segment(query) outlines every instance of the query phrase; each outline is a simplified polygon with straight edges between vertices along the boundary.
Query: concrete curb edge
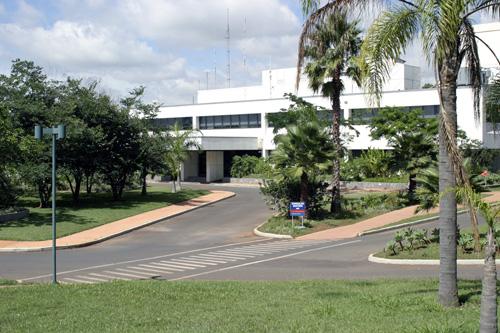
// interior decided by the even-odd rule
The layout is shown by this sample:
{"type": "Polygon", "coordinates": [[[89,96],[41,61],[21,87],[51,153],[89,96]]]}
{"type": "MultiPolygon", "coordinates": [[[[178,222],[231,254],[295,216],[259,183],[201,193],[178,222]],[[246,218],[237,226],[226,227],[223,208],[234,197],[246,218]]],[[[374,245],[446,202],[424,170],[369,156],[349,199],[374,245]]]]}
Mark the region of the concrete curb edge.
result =
{"type": "Polygon", "coordinates": [[[264,225],[267,221],[254,228],[253,233],[257,236],[265,237],[267,238],[286,239],[293,239],[293,237],[289,235],[285,235],[269,233],[262,232],[257,229],[264,225]]]}
{"type": "MultiPolygon", "coordinates": [[[[71,245],[61,246],[57,246],[57,250],[76,248],[84,247],[100,243],[105,241],[125,234],[134,231],[151,225],[157,223],[167,220],[203,207],[212,204],[234,197],[236,193],[228,191],[224,192],[232,193],[226,197],[215,200],[210,202],[204,203],[196,207],[192,207],[187,210],[173,214],[172,215],[155,220],[149,222],[142,225],[138,226],[125,230],[90,241],[71,245]]],[[[50,245],[49,247],[27,248],[0,248],[0,253],[34,252],[47,251],[53,249],[50,245]]]]}
{"type": "MultiPolygon", "coordinates": [[[[381,264],[406,265],[419,265],[436,266],[440,264],[440,260],[430,259],[392,259],[376,257],[373,253],[368,256],[368,261],[371,262],[381,264]]],[[[484,259],[458,259],[457,262],[458,265],[484,265],[484,259]]],[[[496,259],[496,265],[500,264],[500,260],[496,259]]]]}

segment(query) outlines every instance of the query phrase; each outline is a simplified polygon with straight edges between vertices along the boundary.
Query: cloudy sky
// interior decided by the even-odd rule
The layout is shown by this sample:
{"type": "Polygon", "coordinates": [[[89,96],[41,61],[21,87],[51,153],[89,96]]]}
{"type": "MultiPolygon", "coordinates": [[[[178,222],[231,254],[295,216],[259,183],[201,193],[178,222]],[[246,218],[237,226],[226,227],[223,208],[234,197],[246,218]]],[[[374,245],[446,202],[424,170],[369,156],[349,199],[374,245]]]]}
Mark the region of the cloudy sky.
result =
{"type": "MultiPolygon", "coordinates": [[[[226,71],[226,40],[227,12],[229,8],[231,63],[231,86],[258,84],[260,80],[260,71],[269,68],[291,67],[295,65],[298,35],[303,21],[298,0],[0,0],[0,72],[8,73],[11,60],[17,58],[32,60],[44,68],[49,76],[60,79],[69,76],[100,80],[102,88],[115,96],[121,96],[138,85],[146,85],[146,98],[166,105],[191,103],[197,89],[206,89],[208,73],[208,88],[221,88],[227,86],[226,71]]],[[[424,64],[418,52],[410,52],[406,59],[412,64],[424,64]]]]}

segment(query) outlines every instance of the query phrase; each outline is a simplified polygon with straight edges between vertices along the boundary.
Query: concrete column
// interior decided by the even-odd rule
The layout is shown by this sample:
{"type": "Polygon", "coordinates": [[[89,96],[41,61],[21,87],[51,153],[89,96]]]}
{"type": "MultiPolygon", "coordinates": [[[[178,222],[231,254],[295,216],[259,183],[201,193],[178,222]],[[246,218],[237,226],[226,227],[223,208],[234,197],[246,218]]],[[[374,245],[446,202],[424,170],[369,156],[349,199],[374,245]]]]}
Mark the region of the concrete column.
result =
{"type": "Polygon", "coordinates": [[[198,152],[196,151],[191,151],[188,153],[188,157],[181,167],[181,180],[184,181],[188,180],[191,177],[197,177],[198,175],[198,152]]]}
{"type": "Polygon", "coordinates": [[[206,182],[210,182],[218,180],[222,180],[224,176],[224,155],[223,151],[207,151],[206,158],[206,182]]]}

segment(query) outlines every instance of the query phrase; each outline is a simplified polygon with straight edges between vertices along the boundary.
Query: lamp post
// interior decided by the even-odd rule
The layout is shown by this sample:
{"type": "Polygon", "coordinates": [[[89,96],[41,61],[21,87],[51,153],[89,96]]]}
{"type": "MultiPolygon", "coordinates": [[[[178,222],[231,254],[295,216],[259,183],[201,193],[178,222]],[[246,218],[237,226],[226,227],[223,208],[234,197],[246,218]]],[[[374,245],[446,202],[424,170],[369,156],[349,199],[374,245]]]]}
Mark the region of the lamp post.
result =
{"type": "Polygon", "coordinates": [[[56,252],[56,140],[61,139],[65,137],[66,127],[65,125],[58,125],[57,127],[47,128],[43,128],[39,125],[35,125],[35,139],[40,140],[42,139],[43,135],[52,135],[52,270],[52,283],[57,285],[56,252]]]}

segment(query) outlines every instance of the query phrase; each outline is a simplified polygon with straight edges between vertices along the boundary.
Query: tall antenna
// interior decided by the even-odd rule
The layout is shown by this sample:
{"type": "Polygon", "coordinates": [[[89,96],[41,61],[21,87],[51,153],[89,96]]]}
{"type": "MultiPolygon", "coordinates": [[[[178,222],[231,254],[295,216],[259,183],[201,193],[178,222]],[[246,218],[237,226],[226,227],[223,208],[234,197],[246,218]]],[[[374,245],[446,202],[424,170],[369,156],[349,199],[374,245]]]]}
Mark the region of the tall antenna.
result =
{"type": "MultiPolygon", "coordinates": [[[[243,50],[243,64],[244,74],[246,78],[247,70],[247,61],[246,48],[244,45],[243,50]]],[[[248,38],[247,37],[247,19],[245,16],[244,21],[244,39],[248,38]]]]}
{"type": "Polygon", "coordinates": [[[227,28],[226,32],[227,52],[227,87],[230,88],[231,86],[231,72],[230,59],[231,61],[230,54],[230,33],[229,14],[229,7],[227,10],[227,28]]]}
{"type": "Polygon", "coordinates": [[[214,49],[214,89],[217,89],[217,51],[218,50],[214,49]]]}

